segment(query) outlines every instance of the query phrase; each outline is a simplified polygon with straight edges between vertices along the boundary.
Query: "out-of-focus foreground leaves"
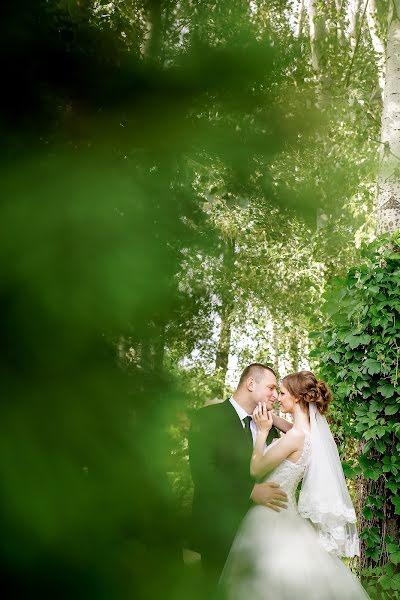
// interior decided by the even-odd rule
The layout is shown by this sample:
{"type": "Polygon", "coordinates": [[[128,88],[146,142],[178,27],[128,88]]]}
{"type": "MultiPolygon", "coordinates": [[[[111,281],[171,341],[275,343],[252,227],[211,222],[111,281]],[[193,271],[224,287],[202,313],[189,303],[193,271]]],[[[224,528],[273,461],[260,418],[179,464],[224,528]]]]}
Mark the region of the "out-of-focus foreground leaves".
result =
{"type": "MultiPolygon", "coordinates": [[[[4,6],[0,56],[3,90],[0,100],[2,137],[0,229],[1,233],[0,286],[2,357],[2,414],[0,428],[0,470],[2,483],[1,558],[4,584],[9,583],[16,596],[31,597],[48,593],[55,598],[156,598],[179,598],[187,595],[187,575],[181,561],[182,526],[177,517],[167,478],[169,454],[168,428],[184,403],[184,394],[162,368],[161,336],[170,317],[179,318],[179,296],[175,279],[183,247],[212,249],[216,243],[192,184],[194,175],[190,159],[223,161],[242,190],[254,167],[248,157],[256,154],[264,160],[295,139],[300,125],[295,113],[283,116],[272,100],[280,62],[265,40],[256,42],[248,31],[241,41],[212,50],[194,42],[168,67],[121,48],[110,30],[97,28],[86,15],[84,3],[57,3],[21,0],[4,6]],[[134,355],[129,369],[119,361],[118,350],[121,339],[129,333],[134,355]],[[245,111],[255,120],[248,133],[239,125],[245,111]],[[210,120],[208,115],[229,110],[232,119],[210,120]],[[259,92],[266,99],[262,111],[257,109],[259,92]]],[[[202,589],[191,586],[191,597],[203,597],[202,589]]]]}

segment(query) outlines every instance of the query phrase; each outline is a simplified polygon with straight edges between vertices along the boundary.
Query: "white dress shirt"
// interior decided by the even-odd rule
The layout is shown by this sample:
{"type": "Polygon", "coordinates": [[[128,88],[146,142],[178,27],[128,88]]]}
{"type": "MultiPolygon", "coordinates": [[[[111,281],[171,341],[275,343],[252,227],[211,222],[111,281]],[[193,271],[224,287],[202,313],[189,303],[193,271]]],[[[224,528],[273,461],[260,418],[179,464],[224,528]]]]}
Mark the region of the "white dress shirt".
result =
{"type": "Polygon", "coordinates": [[[246,411],[235,401],[233,397],[232,396],[229,400],[230,404],[231,403],[239,417],[241,421],[243,428],[245,428],[245,423],[243,420],[245,417],[250,416],[251,418],[250,424],[250,428],[253,440],[253,447],[255,444],[257,432],[255,423],[253,419],[252,420],[252,415],[248,415],[246,411]]]}

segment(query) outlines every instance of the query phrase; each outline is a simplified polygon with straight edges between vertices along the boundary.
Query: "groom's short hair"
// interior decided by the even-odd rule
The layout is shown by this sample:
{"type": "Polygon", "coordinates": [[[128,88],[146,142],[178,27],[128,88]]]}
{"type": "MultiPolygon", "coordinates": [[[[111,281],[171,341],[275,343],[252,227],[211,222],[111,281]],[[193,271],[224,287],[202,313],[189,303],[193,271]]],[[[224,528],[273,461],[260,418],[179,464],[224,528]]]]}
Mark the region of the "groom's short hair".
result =
{"type": "Polygon", "coordinates": [[[255,381],[259,382],[263,375],[265,370],[270,371],[276,378],[276,373],[270,366],[260,363],[252,363],[245,368],[241,374],[238,386],[239,387],[250,377],[254,377],[255,381]]]}

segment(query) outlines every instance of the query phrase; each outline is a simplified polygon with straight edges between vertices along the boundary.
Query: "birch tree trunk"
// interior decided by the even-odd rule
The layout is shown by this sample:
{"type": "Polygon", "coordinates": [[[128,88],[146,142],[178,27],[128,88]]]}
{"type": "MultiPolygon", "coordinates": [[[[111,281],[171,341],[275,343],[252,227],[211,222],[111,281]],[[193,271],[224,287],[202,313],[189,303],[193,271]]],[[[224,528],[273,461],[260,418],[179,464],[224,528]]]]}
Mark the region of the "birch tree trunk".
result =
{"type": "Polygon", "coordinates": [[[229,353],[231,337],[231,328],[230,317],[232,312],[233,304],[226,299],[222,306],[221,317],[221,323],[220,336],[217,351],[215,369],[221,371],[222,378],[225,379],[228,366],[229,353]]]}
{"type": "MultiPolygon", "coordinates": [[[[385,80],[381,130],[381,161],[377,187],[376,211],[377,233],[394,232],[400,228],[400,27],[399,12],[392,11],[388,33],[386,56],[386,76],[385,80]]],[[[356,482],[356,497],[359,498],[360,530],[375,527],[381,539],[381,547],[385,550],[385,539],[388,535],[398,542],[399,536],[399,518],[395,513],[395,508],[389,497],[386,485],[386,479],[383,475],[376,481],[360,476],[356,482]],[[369,496],[383,498],[383,508],[384,518],[374,516],[368,519],[361,512],[369,496]]],[[[359,565],[361,569],[373,568],[387,564],[388,556],[386,551],[382,551],[379,556],[373,558],[368,554],[365,541],[361,539],[359,565]]],[[[366,8],[372,44],[375,25],[371,24],[371,18],[376,19],[376,6],[374,1],[369,0],[371,6],[366,8]]],[[[393,434],[392,446],[396,444],[395,435],[393,434]]],[[[359,450],[362,454],[363,443],[360,443],[359,450]]]]}
{"type": "Polygon", "coordinates": [[[345,31],[345,27],[344,22],[342,16],[342,0],[335,0],[335,5],[337,17],[337,35],[340,45],[344,46],[346,43],[345,31]]]}
{"type": "Polygon", "coordinates": [[[359,17],[360,12],[361,0],[351,0],[349,9],[350,29],[349,31],[351,48],[354,49],[356,45],[357,41],[357,32],[359,17]]]}
{"type": "Polygon", "coordinates": [[[378,177],[376,207],[377,233],[394,232],[400,228],[400,20],[398,14],[395,10],[389,26],[386,59],[386,76],[382,117],[381,140],[382,147],[380,169],[378,177]]]}
{"type": "Polygon", "coordinates": [[[221,310],[221,325],[220,334],[216,356],[215,370],[218,374],[221,381],[221,388],[220,392],[223,396],[225,385],[225,380],[228,367],[229,354],[231,339],[231,317],[234,305],[233,302],[231,281],[233,272],[234,252],[234,241],[228,241],[224,249],[223,264],[223,279],[221,293],[221,299],[222,303],[221,310]]]}
{"type": "Polygon", "coordinates": [[[382,97],[383,97],[385,81],[385,46],[379,27],[377,12],[376,0],[368,0],[366,8],[366,14],[369,31],[374,51],[375,51],[378,71],[378,81],[382,97]]]}
{"type": "Polygon", "coordinates": [[[297,21],[296,36],[299,37],[301,36],[303,30],[304,20],[304,0],[300,0],[298,11],[297,21]]]}
{"type": "Polygon", "coordinates": [[[299,367],[300,358],[299,345],[299,341],[295,335],[290,338],[289,355],[289,356],[291,363],[291,368],[292,372],[294,372],[298,371],[299,367]]]}
{"type": "Polygon", "coordinates": [[[311,63],[313,68],[316,73],[319,73],[321,68],[321,54],[320,50],[321,32],[321,26],[318,15],[317,10],[317,0],[309,0],[308,12],[309,18],[309,33],[310,37],[311,57],[311,63]]]}
{"type": "Polygon", "coordinates": [[[142,54],[144,58],[155,61],[160,58],[160,52],[162,44],[162,15],[161,0],[147,0],[146,5],[146,17],[145,32],[142,50],[142,54]]]}
{"type": "Polygon", "coordinates": [[[273,367],[278,378],[279,370],[279,364],[280,346],[279,342],[280,338],[278,328],[275,322],[275,320],[273,320],[272,343],[274,354],[274,356],[273,367]]]}

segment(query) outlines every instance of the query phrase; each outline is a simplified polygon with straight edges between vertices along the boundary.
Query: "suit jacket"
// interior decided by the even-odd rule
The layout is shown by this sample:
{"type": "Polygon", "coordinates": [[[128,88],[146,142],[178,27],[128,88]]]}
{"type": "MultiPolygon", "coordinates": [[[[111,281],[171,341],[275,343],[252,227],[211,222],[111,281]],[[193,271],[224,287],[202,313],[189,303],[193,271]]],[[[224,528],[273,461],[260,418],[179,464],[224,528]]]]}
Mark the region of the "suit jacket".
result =
{"type": "MultiPolygon", "coordinates": [[[[250,463],[253,447],[250,437],[243,427],[239,417],[229,400],[200,409],[194,414],[189,439],[189,457],[194,489],[192,512],[191,547],[201,553],[203,564],[207,564],[218,570],[222,570],[237,530],[242,519],[251,505],[250,495],[255,482],[250,476],[250,463]]],[[[272,427],[267,440],[267,444],[279,435],[276,429],[272,427]]]]}

